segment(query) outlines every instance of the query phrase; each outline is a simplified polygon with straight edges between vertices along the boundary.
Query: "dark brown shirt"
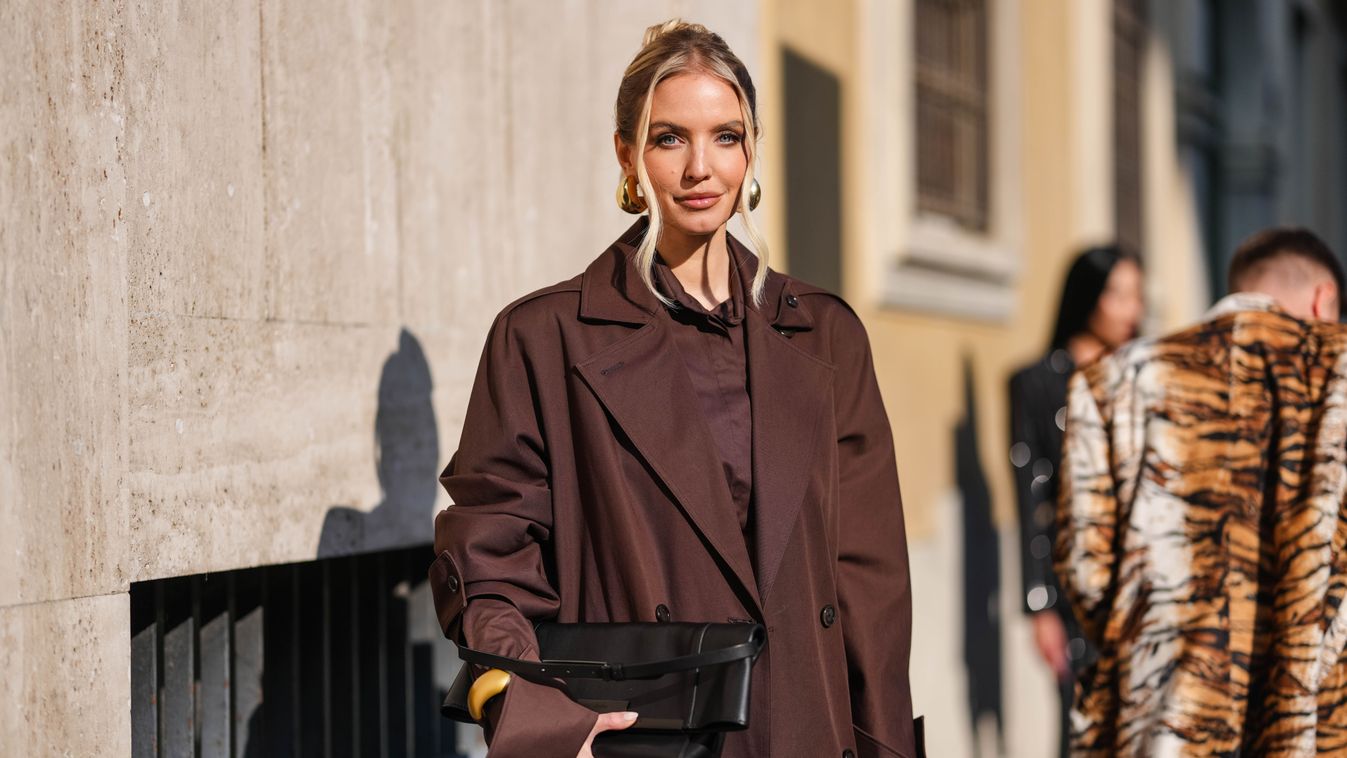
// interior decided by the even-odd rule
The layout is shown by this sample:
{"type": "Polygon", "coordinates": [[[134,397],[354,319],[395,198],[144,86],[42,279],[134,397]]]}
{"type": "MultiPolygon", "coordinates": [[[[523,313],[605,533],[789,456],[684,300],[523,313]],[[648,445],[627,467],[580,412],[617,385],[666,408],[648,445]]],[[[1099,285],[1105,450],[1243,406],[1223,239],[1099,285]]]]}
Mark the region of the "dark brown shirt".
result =
{"type": "Polygon", "coordinates": [[[730,297],[709,311],[683,288],[677,277],[660,257],[656,262],[656,281],[662,293],[675,302],[667,311],[676,326],[673,335],[699,401],[699,406],[716,446],[736,509],[740,527],[747,537],[751,518],[752,459],[751,403],[749,394],[743,324],[746,295],[738,261],[730,251],[730,297]]]}

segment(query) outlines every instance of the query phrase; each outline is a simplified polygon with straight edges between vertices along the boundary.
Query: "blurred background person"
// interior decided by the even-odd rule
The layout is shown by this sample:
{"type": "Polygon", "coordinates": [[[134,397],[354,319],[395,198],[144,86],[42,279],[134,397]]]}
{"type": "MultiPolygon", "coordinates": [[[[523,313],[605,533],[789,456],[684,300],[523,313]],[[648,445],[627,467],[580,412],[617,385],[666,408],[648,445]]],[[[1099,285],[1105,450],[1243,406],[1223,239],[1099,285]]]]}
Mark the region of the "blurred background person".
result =
{"type": "Polygon", "coordinates": [[[1136,336],[1143,314],[1142,273],[1138,257],[1114,245],[1089,248],[1079,253],[1070,266],[1062,288],[1054,331],[1046,352],[1039,359],[1013,373],[1009,385],[1011,451],[1021,535],[1023,606],[1031,620],[1033,638],[1038,654],[1055,675],[1061,695],[1061,755],[1067,755],[1067,725],[1074,681],[1073,670],[1086,659],[1087,645],[1058,588],[1052,565],[1055,510],[1068,381],[1077,367],[1085,366],[1136,336]]]}

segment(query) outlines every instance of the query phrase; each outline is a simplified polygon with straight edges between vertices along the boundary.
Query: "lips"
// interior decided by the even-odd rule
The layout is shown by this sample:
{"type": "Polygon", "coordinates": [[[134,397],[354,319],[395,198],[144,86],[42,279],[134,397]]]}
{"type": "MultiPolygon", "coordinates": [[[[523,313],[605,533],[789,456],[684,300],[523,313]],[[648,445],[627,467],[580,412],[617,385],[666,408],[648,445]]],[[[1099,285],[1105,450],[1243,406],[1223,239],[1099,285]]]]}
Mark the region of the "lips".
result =
{"type": "Polygon", "coordinates": [[[721,194],[707,193],[696,193],[677,198],[679,204],[692,209],[705,209],[714,206],[720,198],[721,194]]]}

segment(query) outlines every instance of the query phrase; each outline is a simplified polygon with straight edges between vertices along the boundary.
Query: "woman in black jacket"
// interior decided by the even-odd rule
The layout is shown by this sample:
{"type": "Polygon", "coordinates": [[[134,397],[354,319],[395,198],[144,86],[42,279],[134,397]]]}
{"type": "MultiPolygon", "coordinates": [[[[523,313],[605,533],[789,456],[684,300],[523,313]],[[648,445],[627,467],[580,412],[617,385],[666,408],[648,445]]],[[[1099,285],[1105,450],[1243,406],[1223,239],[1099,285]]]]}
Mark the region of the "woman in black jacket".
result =
{"type": "Polygon", "coordinates": [[[1067,756],[1068,716],[1074,688],[1074,671],[1085,662],[1089,652],[1057,584],[1052,564],[1058,479],[1068,380],[1074,371],[1136,336],[1143,311],[1141,268],[1136,257],[1113,246],[1089,248],[1076,256],[1064,283],[1054,332],[1046,354],[1014,374],[1010,380],[1011,436],[1010,458],[1014,469],[1020,523],[1024,609],[1030,616],[1037,650],[1058,681],[1061,694],[1061,756],[1067,756]]]}

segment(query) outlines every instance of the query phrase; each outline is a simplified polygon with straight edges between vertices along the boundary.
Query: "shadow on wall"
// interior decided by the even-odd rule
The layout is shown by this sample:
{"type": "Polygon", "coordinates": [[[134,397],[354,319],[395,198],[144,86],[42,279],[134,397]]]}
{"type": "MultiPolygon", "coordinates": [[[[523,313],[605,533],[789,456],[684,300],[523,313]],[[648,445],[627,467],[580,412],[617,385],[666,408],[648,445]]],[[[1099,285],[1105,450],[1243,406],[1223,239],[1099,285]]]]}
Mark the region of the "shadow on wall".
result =
{"type": "Polygon", "coordinates": [[[317,557],[322,558],[400,547],[425,541],[431,536],[432,520],[439,486],[438,475],[441,464],[436,419],[432,401],[433,382],[424,351],[415,336],[405,328],[400,332],[398,348],[384,363],[380,378],[374,432],[376,444],[376,468],[383,498],[373,509],[366,511],[346,506],[333,506],[327,513],[317,545],[317,557]]]}
{"type": "Polygon", "coordinates": [[[329,509],[318,544],[319,560],[133,583],[131,587],[132,685],[132,755],[141,758],[193,755],[204,757],[281,758],[288,756],[415,756],[419,758],[460,758],[484,753],[479,730],[461,727],[439,716],[439,706],[460,667],[454,647],[441,633],[426,574],[434,553],[428,543],[436,498],[439,451],[428,363],[417,339],[405,329],[381,372],[375,423],[376,469],[384,497],[369,513],[343,506],[329,509]]]}
{"type": "Polygon", "coordinates": [[[956,479],[962,497],[963,581],[964,613],[964,655],[967,677],[968,704],[974,745],[992,745],[994,754],[1003,755],[1005,751],[1002,693],[1001,626],[999,611],[999,544],[992,518],[990,492],[978,453],[976,397],[971,359],[965,356],[963,371],[965,415],[955,428],[956,479]]]}

